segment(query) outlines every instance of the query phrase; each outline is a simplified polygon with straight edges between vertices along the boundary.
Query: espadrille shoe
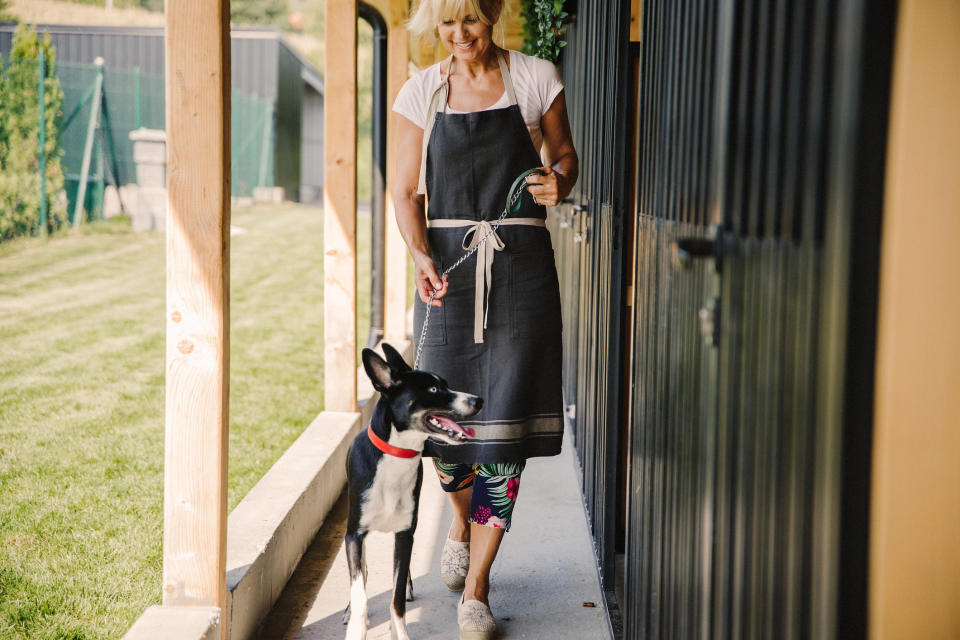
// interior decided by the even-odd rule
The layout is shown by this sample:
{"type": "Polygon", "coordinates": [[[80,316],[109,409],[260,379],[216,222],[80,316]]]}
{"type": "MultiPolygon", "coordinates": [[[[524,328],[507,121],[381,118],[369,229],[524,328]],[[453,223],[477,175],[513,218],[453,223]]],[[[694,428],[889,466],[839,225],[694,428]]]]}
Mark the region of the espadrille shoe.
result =
{"type": "Polygon", "coordinates": [[[464,542],[456,541],[447,538],[442,550],[440,565],[441,578],[450,591],[462,591],[465,585],[465,580],[469,567],[470,553],[469,549],[470,545],[469,541],[464,542]]]}
{"type": "Polygon", "coordinates": [[[460,640],[490,640],[494,637],[496,630],[496,622],[489,607],[481,602],[476,600],[465,601],[461,598],[458,608],[458,622],[460,634],[460,640]]]}

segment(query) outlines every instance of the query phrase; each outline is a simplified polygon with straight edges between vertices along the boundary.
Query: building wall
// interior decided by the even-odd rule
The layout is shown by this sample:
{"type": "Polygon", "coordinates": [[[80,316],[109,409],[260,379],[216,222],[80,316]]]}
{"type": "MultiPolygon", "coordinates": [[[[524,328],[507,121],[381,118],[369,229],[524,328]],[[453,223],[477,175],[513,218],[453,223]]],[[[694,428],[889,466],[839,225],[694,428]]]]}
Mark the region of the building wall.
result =
{"type": "Polygon", "coordinates": [[[304,93],[304,83],[300,76],[301,65],[296,57],[285,47],[280,47],[277,52],[277,83],[275,145],[275,186],[283,187],[287,199],[298,200],[300,190],[302,117],[304,93]]]}
{"type": "Polygon", "coordinates": [[[323,119],[323,100],[320,94],[308,85],[304,90],[303,113],[301,143],[301,182],[300,201],[304,203],[316,203],[322,201],[322,194],[324,159],[323,148],[324,142],[323,119]]]}
{"type": "MultiPolygon", "coordinates": [[[[233,90],[274,102],[273,185],[283,187],[287,198],[296,200],[300,198],[301,159],[305,86],[311,87],[314,109],[322,109],[319,73],[286,45],[277,30],[233,29],[231,40],[231,83],[233,90]]],[[[138,67],[143,73],[162,76],[164,72],[164,29],[159,27],[130,27],[51,25],[38,25],[38,31],[48,32],[57,51],[57,62],[91,64],[98,56],[103,57],[107,68],[132,70],[138,67]]],[[[16,25],[1,25],[0,30],[0,54],[8,55],[16,25]]],[[[310,172],[311,185],[315,187],[322,182],[322,172],[310,172]]]]}

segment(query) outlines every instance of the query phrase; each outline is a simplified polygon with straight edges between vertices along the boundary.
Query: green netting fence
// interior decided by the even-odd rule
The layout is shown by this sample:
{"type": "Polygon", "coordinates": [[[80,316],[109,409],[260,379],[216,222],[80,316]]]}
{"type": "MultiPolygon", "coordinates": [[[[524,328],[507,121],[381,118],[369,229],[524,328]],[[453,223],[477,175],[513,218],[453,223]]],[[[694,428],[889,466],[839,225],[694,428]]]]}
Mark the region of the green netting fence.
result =
{"type": "MultiPolygon", "coordinates": [[[[133,70],[110,68],[108,60],[103,66],[57,61],[55,71],[64,95],[59,129],[69,224],[75,224],[77,198],[83,196],[82,220],[94,220],[103,218],[104,193],[106,185],[125,185],[137,182],[130,132],[139,128],[164,129],[165,115],[164,76],[133,70]]],[[[274,101],[233,90],[231,96],[231,162],[232,196],[251,197],[256,186],[274,187],[274,101]]],[[[34,144],[34,150],[23,150],[39,155],[41,140],[21,141],[34,144]]],[[[40,67],[38,60],[18,60],[34,66],[38,80],[40,67]]],[[[4,59],[4,66],[8,67],[12,60],[4,59]]]]}

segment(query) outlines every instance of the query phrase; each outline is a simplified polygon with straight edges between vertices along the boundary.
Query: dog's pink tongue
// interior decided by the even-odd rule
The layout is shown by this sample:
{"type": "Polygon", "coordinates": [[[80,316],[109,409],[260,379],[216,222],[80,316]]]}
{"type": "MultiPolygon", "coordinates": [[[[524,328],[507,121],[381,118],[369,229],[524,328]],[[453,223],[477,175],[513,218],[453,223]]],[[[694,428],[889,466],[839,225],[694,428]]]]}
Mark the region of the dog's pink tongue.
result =
{"type": "Polygon", "coordinates": [[[456,432],[460,432],[469,437],[474,437],[475,433],[474,429],[467,427],[463,427],[451,419],[444,416],[434,415],[432,417],[439,421],[443,426],[456,432]]]}

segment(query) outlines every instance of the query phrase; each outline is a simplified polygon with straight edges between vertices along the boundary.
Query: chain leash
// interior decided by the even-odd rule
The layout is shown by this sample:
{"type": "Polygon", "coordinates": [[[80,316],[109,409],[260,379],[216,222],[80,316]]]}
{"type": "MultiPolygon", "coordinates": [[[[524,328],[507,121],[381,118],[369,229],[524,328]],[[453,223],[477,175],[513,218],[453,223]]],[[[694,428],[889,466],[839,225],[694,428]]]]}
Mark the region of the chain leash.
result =
{"type": "MultiPolygon", "coordinates": [[[[514,182],[508,194],[506,204],[499,216],[491,225],[490,229],[471,250],[465,253],[453,264],[440,274],[441,279],[459,266],[482,247],[490,236],[495,233],[510,211],[517,212],[519,208],[518,202],[525,190],[525,185],[521,182],[532,173],[544,174],[538,169],[532,169],[521,174],[514,182]]],[[[428,326],[432,304],[437,293],[435,288],[427,303],[423,325],[420,334],[414,360],[414,369],[418,369],[428,326]]]]}

